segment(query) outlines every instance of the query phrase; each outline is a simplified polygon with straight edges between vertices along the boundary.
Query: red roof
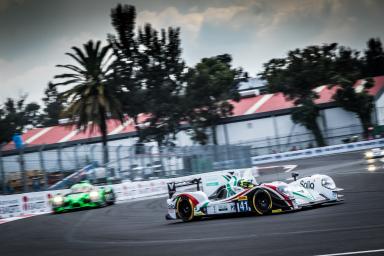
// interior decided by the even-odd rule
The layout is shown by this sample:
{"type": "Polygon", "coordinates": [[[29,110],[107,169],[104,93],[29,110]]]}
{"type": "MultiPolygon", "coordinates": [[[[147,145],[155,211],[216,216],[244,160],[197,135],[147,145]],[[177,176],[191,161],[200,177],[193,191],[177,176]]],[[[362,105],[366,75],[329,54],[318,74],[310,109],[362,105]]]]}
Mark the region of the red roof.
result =
{"type": "Polygon", "coordinates": [[[276,93],[272,95],[271,95],[270,99],[267,101],[261,106],[257,110],[255,113],[259,113],[266,112],[274,111],[283,109],[292,108],[294,105],[292,101],[288,101],[282,93],[276,93]]]}
{"type": "MultiPolygon", "coordinates": [[[[23,141],[33,145],[46,144],[50,144],[67,141],[74,141],[91,137],[100,137],[101,135],[98,130],[83,132],[76,132],[76,127],[72,125],[68,126],[61,125],[57,126],[44,128],[36,128],[28,131],[22,135],[23,141]]],[[[277,93],[273,94],[266,94],[242,99],[238,102],[231,101],[234,107],[233,112],[233,116],[242,116],[250,114],[262,113],[291,108],[294,106],[292,101],[288,101],[282,93],[277,93]]],[[[135,131],[135,127],[132,120],[129,120],[122,125],[116,120],[108,120],[108,133],[117,134],[126,133],[135,131]]],[[[317,104],[328,103],[333,101],[332,97],[338,87],[334,87],[330,89],[326,86],[317,88],[320,97],[315,101],[317,104]]],[[[368,91],[373,95],[376,95],[384,86],[384,76],[374,77],[375,86],[368,91]]],[[[143,114],[139,116],[139,122],[144,122],[148,115],[143,114]]],[[[357,87],[364,81],[359,79],[354,86],[357,87]]],[[[10,143],[4,148],[9,149],[13,148],[13,143],[10,143]]]]}
{"type": "Polygon", "coordinates": [[[262,95],[258,96],[256,96],[254,97],[241,99],[241,101],[237,102],[231,100],[230,102],[233,106],[234,107],[233,112],[233,116],[239,116],[244,115],[246,111],[250,108],[262,98],[262,95]]]}
{"type": "Polygon", "coordinates": [[[62,139],[76,127],[73,126],[55,126],[47,128],[47,132],[30,142],[32,144],[38,144],[36,145],[45,144],[50,144],[53,142],[52,141],[56,143],[60,141],[62,139]]]}

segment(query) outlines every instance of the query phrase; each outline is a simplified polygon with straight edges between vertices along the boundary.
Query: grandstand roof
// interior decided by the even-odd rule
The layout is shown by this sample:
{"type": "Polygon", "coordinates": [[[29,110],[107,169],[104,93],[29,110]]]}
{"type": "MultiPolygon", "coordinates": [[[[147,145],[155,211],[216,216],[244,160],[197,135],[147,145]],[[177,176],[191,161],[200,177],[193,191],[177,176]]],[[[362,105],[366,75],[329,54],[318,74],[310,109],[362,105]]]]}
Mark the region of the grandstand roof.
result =
{"type": "MultiPolygon", "coordinates": [[[[102,137],[98,130],[89,130],[85,132],[78,131],[74,125],[59,125],[57,126],[31,129],[22,135],[22,139],[26,144],[33,145],[51,144],[78,141],[91,138],[95,138],[102,137]]],[[[262,113],[266,114],[281,110],[293,108],[294,106],[293,102],[286,99],[282,93],[276,93],[274,94],[266,94],[242,99],[238,102],[231,101],[234,107],[233,113],[233,117],[241,117],[249,115],[253,115],[256,119],[258,114],[262,113]]],[[[108,120],[108,135],[127,134],[136,131],[133,120],[129,119],[124,124],[120,124],[117,120],[108,120]]],[[[337,89],[334,87],[330,89],[326,86],[321,86],[315,89],[319,94],[320,98],[316,100],[317,104],[333,103],[332,97],[337,89]]],[[[384,76],[374,77],[374,86],[369,91],[371,95],[378,96],[384,86],[384,76]]],[[[355,89],[358,90],[364,82],[363,80],[358,80],[355,84],[355,89]]],[[[10,143],[3,148],[6,150],[13,149],[13,143],[10,143]]],[[[143,115],[138,118],[145,121],[145,116],[143,115]]]]}

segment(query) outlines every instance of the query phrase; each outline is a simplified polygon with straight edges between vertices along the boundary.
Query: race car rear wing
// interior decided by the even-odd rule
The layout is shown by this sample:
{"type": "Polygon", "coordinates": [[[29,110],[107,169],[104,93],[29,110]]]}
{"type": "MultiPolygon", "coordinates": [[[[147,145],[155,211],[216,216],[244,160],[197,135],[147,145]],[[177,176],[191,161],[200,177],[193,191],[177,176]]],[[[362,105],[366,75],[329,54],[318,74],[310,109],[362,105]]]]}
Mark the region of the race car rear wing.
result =
{"type": "Polygon", "coordinates": [[[195,179],[179,182],[171,182],[167,183],[167,186],[168,190],[169,198],[173,198],[172,197],[176,192],[176,188],[189,186],[194,185],[196,184],[197,188],[197,191],[200,191],[200,188],[201,178],[195,178],[195,179]]]}

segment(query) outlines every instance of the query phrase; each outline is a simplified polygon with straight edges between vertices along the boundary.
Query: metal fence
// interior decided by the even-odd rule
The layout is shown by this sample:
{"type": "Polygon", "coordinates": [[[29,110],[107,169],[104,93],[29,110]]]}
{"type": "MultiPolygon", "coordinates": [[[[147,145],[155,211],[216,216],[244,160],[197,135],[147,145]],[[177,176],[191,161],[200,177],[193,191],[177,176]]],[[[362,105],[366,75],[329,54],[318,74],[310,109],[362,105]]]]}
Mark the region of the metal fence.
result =
{"type": "Polygon", "coordinates": [[[3,194],[38,191],[54,188],[58,189],[65,188],[82,179],[91,179],[96,183],[102,183],[119,182],[125,180],[138,181],[181,176],[217,170],[240,168],[246,168],[251,166],[250,146],[223,145],[217,146],[164,147],[159,149],[153,146],[108,146],[109,156],[109,162],[106,166],[102,166],[102,147],[99,143],[93,145],[80,145],[66,148],[60,147],[53,150],[44,150],[43,145],[38,152],[26,153],[21,150],[15,155],[0,157],[1,184],[0,189],[3,194]],[[92,168],[86,172],[83,167],[92,164],[92,168]],[[58,183],[67,177],[66,182],[58,183]]]}
{"type": "MultiPolygon", "coordinates": [[[[232,145],[204,146],[176,147],[161,147],[137,145],[133,146],[109,146],[109,162],[103,172],[99,167],[92,177],[98,182],[107,182],[123,180],[130,180],[134,181],[154,179],[162,177],[172,177],[218,170],[251,167],[251,157],[260,155],[290,151],[314,147],[316,143],[311,132],[278,137],[268,137],[261,139],[243,142],[232,145]]],[[[0,152],[0,191],[5,194],[16,193],[26,191],[39,191],[48,188],[89,164],[93,164],[95,169],[102,164],[102,145],[98,144],[87,144],[68,147],[59,147],[55,149],[46,149],[43,144],[38,150],[31,153],[25,153],[20,149],[17,154],[2,157],[0,152]]],[[[330,129],[323,131],[327,145],[332,145],[362,140],[362,130],[360,126],[349,126],[335,129],[330,129]]],[[[69,186],[70,182],[63,184],[69,186]]]]}

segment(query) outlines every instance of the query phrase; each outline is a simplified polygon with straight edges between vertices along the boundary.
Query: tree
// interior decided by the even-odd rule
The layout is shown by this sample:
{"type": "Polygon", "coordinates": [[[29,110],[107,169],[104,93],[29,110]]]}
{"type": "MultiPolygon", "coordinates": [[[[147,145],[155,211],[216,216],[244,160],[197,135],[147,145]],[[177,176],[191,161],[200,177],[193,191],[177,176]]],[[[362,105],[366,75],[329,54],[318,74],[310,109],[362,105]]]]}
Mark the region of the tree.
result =
{"type": "Polygon", "coordinates": [[[110,64],[111,55],[109,46],[100,47],[101,41],[94,42],[91,40],[83,45],[83,50],[77,47],[72,47],[74,53],[65,53],[75,60],[78,66],[69,64],[67,65],[56,65],[71,71],[71,73],[65,73],[60,75],[56,75],[55,78],[66,80],[55,85],[72,85],[73,87],[61,93],[62,98],[66,100],[68,105],[64,111],[64,115],[67,116],[76,123],[77,128],[84,131],[88,129],[88,124],[91,123],[91,130],[98,128],[102,134],[103,154],[104,165],[109,161],[107,143],[107,118],[116,118],[123,123],[123,116],[120,103],[116,92],[117,90],[115,84],[111,82],[112,72],[112,68],[110,64]]]}
{"type": "Polygon", "coordinates": [[[108,34],[108,40],[112,48],[115,59],[112,65],[114,72],[113,80],[119,92],[118,93],[122,107],[123,112],[133,119],[140,136],[140,130],[138,118],[138,114],[145,112],[146,101],[144,91],[141,84],[137,78],[138,60],[138,49],[136,36],[134,32],[135,28],[136,10],[134,6],[128,5],[122,5],[120,4],[111,10],[111,16],[112,24],[117,34],[118,35],[108,34]]]}
{"type": "Polygon", "coordinates": [[[11,141],[14,134],[22,134],[28,124],[33,127],[38,125],[40,120],[40,116],[39,112],[40,106],[34,102],[26,104],[27,95],[24,95],[17,99],[8,98],[3,105],[0,110],[0,144],[6,142],[4,143],[11,141]]]}
{"type": "Polygon", "coordinates": [[[364,77],[372,77],[377,76],[384,75],[384,54],[381,42],[379,38],[371,38],[367,43],[367,47],[369,48],[365,50],[364,63],[364,77]]]}
{"type": "Polygon", "coordinates": [[[33,102],[26,104],[24,111],[24,119],[25,125],[29,125],[33,127],[39,126],[41,122],[40,105],[34,102],[33,102]]]}
{"type": "Polygon", "coordinates": [[[1,129],[0,138],[0,143],[6,143],[11,141],[13,135],[18,133],[21,134],[23,130],[25,125],[23,117],[24,107],[26,97],[22,96],[19,100],[15,100],[11,98],[7,98],[0,112],[0,131],[1,129]]]}
{"type": "Polygon", "coordinates": [[[289,100],[293,100],[294,104],[298,107],[294,110],[294,114],[291,116],[293,121],[302,125],[312,132],[314,136],[318,146],[323,146],[326,144],[317,121],[319,114],[318,108],[314,102],[319,96],[314,89],[319,86],[327,84],[330,81],[329,70],[333,70],[335,55],[336,57],[337,43],[320,46],[310,46],[303,49],[297,49],[288,52],[287,58],[277,59],[273,59],[264,64],[264,71],[260,74],[262,78],[266,80],[271,91],[284,93],[289,100]],[[308,114],[308,118],[303,116],[308,114]]]}
{"type": "Polygon", "coordinates": [[[119,94],[123,100],[123,109],[126,114],[134,120],[139,136],[139,142],[155,140],[160,146],[175,135],[179,129],[179,92],[181,91],[185,66],[184,62],[181,58],[181,52],[179,36],[180,32],[178,28],[170,28],[159,32],[152,28],[151,24],[146,24],[143,29],[139,29],[137,35],[135,33],[135,25],[136,11],[134,7],[129,5],[119,5],[111,11],[112,24],[118,35],[109,35],[108,39],[113,49],[116,60],[113,66],[115,70],[115,83],[120,86],[121,90],[119,94]],[[146,113],[146,120],[139,120],[138,116],[142,113],[146,113]]]}
{"type": "Polygon", "coordinates": [[[367,92],[369,88],[373,87],[373,82],[372,78],[366,79],[362,89],[360,92],[356,92],[356,90],[353,86],[354,82],[350,80],[340,77],[337,83],[339,87],[333,97],[339,105],[348,111],[354,112],[360,120],[363,130],[363,134],[364,138],[369,138],[369,129],[372,125],[372,113],[374,106],[374,97],[367,92]]]}
{"type": "Polygon", "coordinates": [[[54,84],[50,82],[45,90],[45,97],[41,100],[43,100],[45,106],[43,110],[44,111],[42,115],[42,125],[47,126],[53,126],[59,124],[59,120],[64,109],[64,101],[59,95],[57,88],[54,84]]]}
{"type": "Polygon", "coordinates": [[[337,58],[335,58],[334,69],[329,71],[330,75],[330,87],[337,86],[336,92],[333,96],[333,98],[339,106],[348,111],[355,113],[359,119],[363,129],[363,138],[369,138],[369,129],[372,125],[372,113],[374,106],[374,97],[368,93],[368,89],[372,88],[374,84],[372,78],[366,78],[360,90],[354,87],[356,81],[364,77],[364,71],[366,66],[360,57],[358,52],[341,46],[339,49],[337,58]]]}
{"type": "Polygon", "coordinates": [[[216,130],[216,126],[222,118],[230,116],[232,113],[233,105],[227,100],[232,99],[239,100],[239,95],[236,90],[239,82],[243,75],[242,69],[235,69],[231,67],[232,56],[226,54],[204,59],[189,71],[187,86],[185,90],[185,102],[187,110],[185,117],[186,121],[192,126],[192,139],[202,144],[207,144],[209,137],[207,134],[207,128],[211,128],[213,144],[217,144],[216,130]]]}
{"type": "Polygon", "coordinates": [[[146,106],[146,111],[150,116],[146,119],[147,125],[143,130],[142,135],[144,140],[156,140],[159,146],[174,139],[176,134],[180,129],[180,121],[183,115],[182,103],[180,97],[185,79],[185,73],[186,65],[181,57],[180,38],[180,32],[179,28],[168,28],[168,30],[161,29],[160,34],[150,24],[146,24],[143,29],[139,29],[138,35],[139,55],[139,70],[137,76],[145,92],[146,106]]]}

